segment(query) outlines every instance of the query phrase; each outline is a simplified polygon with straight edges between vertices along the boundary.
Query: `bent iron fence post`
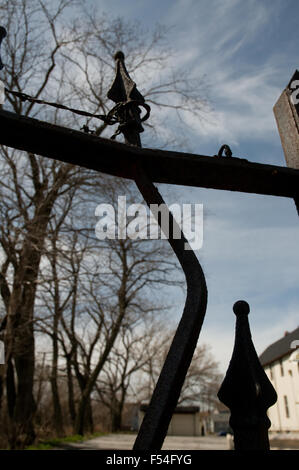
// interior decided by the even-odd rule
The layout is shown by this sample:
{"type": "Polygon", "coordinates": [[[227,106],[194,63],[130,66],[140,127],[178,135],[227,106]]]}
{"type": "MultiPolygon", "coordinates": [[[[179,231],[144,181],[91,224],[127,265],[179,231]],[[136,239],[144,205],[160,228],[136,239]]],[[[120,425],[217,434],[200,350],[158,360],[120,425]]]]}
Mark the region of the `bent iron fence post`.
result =
{"type": "Polygon", "coordinates": [[[230,425],[234,432],[234,442],[236,450],[269,450],[268,428],[272,425],[267,415],[267,409],[277,401],[277,395],[260,362],[254,347],[251,337],[248,316],[250,309],[246,301],[239,301],[234,304],[233,309],[236,317],[235,343],[231,360],[226,375],[218,393],[218,397],[231,411],[230,425]]]}
{"type": "MultiPolygon", "coordinates": [[[[207,289],[204,274],[200,264],[191,248],[185,249],[188,243],[170,211],[168,209],[169,233],[168,240],[183,269],[186,278],[187,288],[187,296],[183,313],[156,386],[133,448],[135,450],[158,450],[162,447],[172,415],[176,406],[197,342],[206,311],[207,301],[207,289]],[[174,238],[174,234],[180,234],[179,237],[174,238]]],[[[107,96],[117,104],[108,115],[110,119],[116,118],[119,123],[119,128],[114,136],[121,132],[124,134],[126,143],[141,147],[140,134],[143,130],[141,122],[148,117],[150,108],[144,103],[144,99],[129,76],[124,64],[124,54],[120,51],[115,54],[116,68],[116,76],[107,96]],[[139,106],[145,107],[147,112],[144,118],[140,118],[139,106]]],[[[167,209],[163,199],[158,190],[147,176],[140,161],[134,160],[133,169],[135,182],[148,206],[152,204],[163,205],[167,209]]],[[[157,221],[163,231],[162,221],[154,212],[157,221]]]]}

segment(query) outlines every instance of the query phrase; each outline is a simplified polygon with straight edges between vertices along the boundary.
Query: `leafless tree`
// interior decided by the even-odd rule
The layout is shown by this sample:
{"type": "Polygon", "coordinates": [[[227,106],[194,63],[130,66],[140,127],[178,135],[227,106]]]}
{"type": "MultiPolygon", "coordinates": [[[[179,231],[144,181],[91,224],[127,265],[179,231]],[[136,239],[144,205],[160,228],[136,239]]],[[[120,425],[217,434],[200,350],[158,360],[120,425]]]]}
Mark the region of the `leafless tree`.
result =
{"type": "MultiPolygon", "coordinates": [[[[219,372],[218,365],[213,358],[209,346],[205,345],[198,345],[196,349],[190,366],[184,382],[178,404],[194,405],[196,403],[204,408],[210,409],[217,400],[216,392],[219,387],[221,376],[219,372]]],[[[138,392],[140,401],[148,402],[150,398],[166,356],[169,346],[170,341],[173,336],[173,332],[166,328],[164,334],[160,334],[158,339],[161,345],[156,354],[148,354],[148,359],[142,370],[142,378],[139,382],[141,385],[138,392]]]]}
{"type": "MultiPolygon", "coordinates": [[[[144,93],[148,101],[165,109],[173,107],[182,116],[188,111],[200,118],[205,109],[205,103],[198,92],[198,88],[191,88],[187,79],[172,77],[159,78],[169,57],[169,52],[164,53],[166,33],[159,27],[151,37],[145,36],[134,25],[126,24],[122,19],[110,20],[85,9],[82,1],[80,17],[75,14],[77,3],[69,0],[0,0],[1,20],[8,33],[3,45],[2,56],[5,67],[0,76],[7,89],[27,93],[39,98],[82,106],[92,112],[106,112],[108,108],[106,94],[113,72],[111,57],[116,49],[123,48],[127,54],[129,71],[144,76],[144,93]],[[151,66],[151,74],[143,72],[151,66]],[[170,105],[170,95],[174,104],[170,105]]],[[[38,287],[41,280],[42,261],[49,247],[48,231],[56,232],[56,240],[52,238],[52,273],[55,291],[62,288],[53,253],[58,245],[60,234],[59,217],[53,220],[53,214],[62,215],[60,205],[66,200],[73,204],[78,192],[94,189],[100,179],[90,172],[69,165],[43,159],[35,155],[1,147],[1,174],[0,243],[1,247],[0,290],[3,306],[1,329],[5,337],[6,365],[1,367],[0,394],[5,388],[9,426],[9,441],[12,448],[22,448],[35,439],[34,420],[36,405],[33,393],[35,365],[35,327],[38,287]]],[[[115,341],[120,325],[127,314],[129,304],[132,311],[140,307],[136,300],[142,285],[138,283],[140,261],[137,256],[148,256],[141,250],[136,250],[133,263],[136,286],[130,285],[131,293],[125,292],[124,285],[127,281],[125,272],[128,266],[123,265],[123,276],[118,287],[111,285],[111,295],[118,295],[118,305],[108,312],[119,327],[105,338],[102,361],[97,361],[82,391],[82,395],[76,415],[76,430],[82,432],[86,407],[99,373],[115,341]]],[[[68,300],[62,297],[59,305],[54,295],[53,320],[54,336],[52,336],[53,355],[51,381],[54,400],[54,412],[57,429],[62,432],[58,396],[56,391],[58,359],[59,355],[58,326],[70,312],[72,301],[76,312],[77,297],[73,291],[68,300]]],[[[35,117],[79,128],[83,123],[70,114],[21,100],[9,93],[5,107],[18,114],[35,117]]],[[[128,250],[133,250],[133,242],[111,243],[110,248],[120,261],[125,259],[128,250]]],[[[96,125],[96,135],[106,135],[105,125],[96,125]]],[[[75,353],[71,347],[69,367],[75,367],[75,353]]],[[[65,333],[69,328],[65,320],[65,333]]],[[[86,312],[92,317],[94,313],[86,312]]]]}
{"type": "MultiPolygon", "coordinates": [[[[117,341],[118,336],[127,335],[148,317],[151,313],[162,309],[161,300],[153,293],[164,284],[168,284],[175,267],[175,263],[167,258],[168,248],[165,244],[156,241],[130,238],[122,239],[104,239],[99,245],[101,249],[101,255],[90,252],[80,272],[80,301],[83,306],[79,319],[78,312],[73,312],[78,319],[72,318],[68,323],[64,320],[63,325],[71,344],[78,343],[74,348],[73,363],[77,376],[81,384],[81,396],[76,415],[75,432],[80,433],[84,431],[85,415],[91,394],[97,382],[98,377],[113,359],[111,355],[117,341]],[[80,341],[78,342],[79,335],[75,329],[75,323],[81,330],[80,341]]],[[[113,184],[102,191],[102,197],[108,194],[111,202],[115,205],[118,194],[124,192],[129,202],[130,189],[128,184],[118,181],[117,186],[113,184]]],[[[135,201],[136,191],[133,191],[132,197],[135,201]]],[[[174,278],[172,283],[179,283],[174,278]]]]}
{"type": "Polygon", "coordinates": [[[122,426],[122,416],[126,400],[136,400],[134,378],[145,366],[149,360],[149,356],[154,357],[158,354],[161,346],[159,339],[161,331],[166,330],[166,325],[157,320],[157,312],[156,312],[145,320],[143,325],[136,328],[122,328],[117,340],[103,369],[96,384],[96,389],[99,396],[99,402],[103,404],[109,409],[111,420],[111,431],[114,432],[121,430],[122,426]]]}
{"type": "MultiPolygon", "coordinates": [[[[21,447],[32,442],[35,436],[33,421],[36,406],[33,397],[34,363],[34,331],[33,324],[35,296],[41,258],[48,225],[56,200],[66,191],[78,182],[79,171],[70,165],[61,165],[54,161],[50,163],[40,159],[32,154],[23,155],[18,152],[1,147],[3,173],[6,177],[1,182],[2,207],[1,212],[1,246],[3,251],[1,285],[1,292],[6,311],[5,323],[6,365],[4,373],[6,377],[8,412],[10,423],[9,439],[11,447],[21,447]]],[[[2,19],[8,32],[5,48],[5,68],[3,80],[7,88],[19,91],[34,87],[34,94],[37,98],[50,84],[58,51],[66,42],[57,30],[59,17],[71,2],[63,0],[57,3],[51,13],[45,9],[42,2],[16,1],[2,2],[3,15],[2,19]],[[43,28],[47,29],[47,34],[42,34],[43,28]],[[52,49],[48,48],[52,41],[52,49]]],[[[34,103],[26,104],[10,95],[7,102],[15,112],[27,115],[34,114],[34,103]]]]}

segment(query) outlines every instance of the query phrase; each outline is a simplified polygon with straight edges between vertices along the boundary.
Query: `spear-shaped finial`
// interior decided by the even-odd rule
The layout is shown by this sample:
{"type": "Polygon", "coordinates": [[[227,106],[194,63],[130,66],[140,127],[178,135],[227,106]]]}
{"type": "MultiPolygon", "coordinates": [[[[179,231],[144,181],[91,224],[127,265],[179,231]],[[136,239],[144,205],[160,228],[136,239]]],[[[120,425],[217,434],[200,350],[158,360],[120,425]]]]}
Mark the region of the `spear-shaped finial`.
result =
{"type": "Polygon", "coordinates": [[[119,51],[115,53],[114,57],[116,64],[116,75],[114,80],[107,94],[107,97],[116,103],[123,102],[130,100],[135,100],[144,103],[144,98],[141,94],[137,89],[136,85],[129,75],[124,63],[125,57],[123,51],[119,51]]]}
{"type": "Polygon", "coordinates": [[[124,63],[125,57],[122,51],[118,51],[114,56],[116,64],[116,73],[115,78],[106,96],[117,104],[107,115],[107,120],[119,122],[119,127],[117,132],[113,137],[122,132],[124,135],[126,142],[133,145],[141,146],[141,143],[139,134],[144,130],[141,124],[144,121],[149,117],[150,111],[150,107],[145,103],[144,98],[138,90],[135,83],[129,75],[124,63]],[[145,116],[141,117],[141,113],[140,106],[145,108],[146,112],[145,116]]]}
{"type": "Polygon", "coordinates": [[[262,366],[259,360],[252,341],[248,319],[248,315],[250,310],[248,303],[244,301],[238,301],[233,305],[233,310],[237,318],[236,320],[235,343],[231,360],[224,380],[218,393],[218,397],[231,411],[230,425],[234,432],[234,442],[236,450],[269,450],[268,429],[271,423],[267,416],[267,409],[275,403],[277,399],[277,395],[262,366]]]}
{"type": "MultiPolygon", "coordinates": [[[[2,40],[6,37],[7,33],[5,28],[1,26],[0,27],[0,45],[1,47],[2,40]]],[[[0,70],[4,67],[3,63],[1,59],[1,55],[0,57],[0,70]]]]}

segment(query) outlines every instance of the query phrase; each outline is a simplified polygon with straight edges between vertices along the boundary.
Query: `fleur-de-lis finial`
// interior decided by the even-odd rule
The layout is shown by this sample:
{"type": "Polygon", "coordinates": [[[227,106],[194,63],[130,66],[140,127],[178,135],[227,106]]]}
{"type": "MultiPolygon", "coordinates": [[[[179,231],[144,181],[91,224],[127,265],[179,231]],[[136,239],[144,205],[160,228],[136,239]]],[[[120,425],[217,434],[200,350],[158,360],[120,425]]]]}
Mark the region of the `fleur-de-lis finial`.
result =
{"type": "MultiPolygon", "coordinates": [[[[5,28],[1,26],[0,27],[0,47],[1,45],[2,40],[6,37],[7,33],[5,28]]],[[[0,56],[0,70],[4,67],[3,63],[1,59],[1,54],[0,56]]]]}

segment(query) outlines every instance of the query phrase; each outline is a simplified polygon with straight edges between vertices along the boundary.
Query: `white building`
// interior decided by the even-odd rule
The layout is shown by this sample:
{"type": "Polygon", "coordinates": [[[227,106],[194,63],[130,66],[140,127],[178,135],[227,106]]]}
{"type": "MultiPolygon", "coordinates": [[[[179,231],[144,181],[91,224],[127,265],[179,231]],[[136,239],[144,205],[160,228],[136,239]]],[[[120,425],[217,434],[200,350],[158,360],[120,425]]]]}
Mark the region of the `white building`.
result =
{"type": "Polygon", "coordinates": [[[268,415],[271,422],[271,426],[270,431],[281,432],[299,432],[299,338],[299,327],[290,333],[287,331],[283,337],[269,346],[261,355],[259,359],[268,377],[276,390],[278,397],[276,404],[269,408],[268,415]]]}

